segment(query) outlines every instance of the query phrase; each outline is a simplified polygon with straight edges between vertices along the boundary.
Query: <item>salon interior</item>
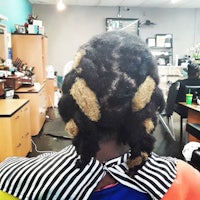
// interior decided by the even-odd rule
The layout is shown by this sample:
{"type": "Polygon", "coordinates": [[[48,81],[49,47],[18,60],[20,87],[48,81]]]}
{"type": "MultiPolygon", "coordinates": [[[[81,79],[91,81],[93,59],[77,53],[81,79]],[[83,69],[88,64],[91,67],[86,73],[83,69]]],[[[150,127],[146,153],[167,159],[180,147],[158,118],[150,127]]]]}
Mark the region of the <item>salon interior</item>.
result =
{"type": "MultiPolygon", "coordinates": [[[[71,143],[71,138],[65,130],[65,125],[59,115],[57,108],[58,102],[62,92],[61,88],[63,78],[67,72],[79,46],[96,34],[112,30],[121,30],[130,31],[142,38],[152,52],[156,59],[160,78],[160,86],[162,90],[167,104],[169,100],[169,89],[171,84],[178,80],[187,78],[187,67],[189,62],[200,62],[200,1],[178,0],[167,0],[163,1],[151,0],[140,0],[134,1],[128,0],[16,0],[0,1],[0,162],[10,156],[19,156],[32,157],[45,152],[58,151],[71,143]]],[[[181,103],[188,111],[188,116],[182,116],[173,110],[174,103],[170,101],[172,109],[170,113],[164,112],[158,116],[158,125],[154,133],[157,140],[153,151],[164,156],[174,156],[184,160],[183,149],[186,143],[193,141],[197,150],[200,146],[200,107],[197,101],[193,101],[189,108],[185,101],[181,103]]],[[[199,167],[200,159],[200,150],[196,156],[193,164],[199,167]]]]}

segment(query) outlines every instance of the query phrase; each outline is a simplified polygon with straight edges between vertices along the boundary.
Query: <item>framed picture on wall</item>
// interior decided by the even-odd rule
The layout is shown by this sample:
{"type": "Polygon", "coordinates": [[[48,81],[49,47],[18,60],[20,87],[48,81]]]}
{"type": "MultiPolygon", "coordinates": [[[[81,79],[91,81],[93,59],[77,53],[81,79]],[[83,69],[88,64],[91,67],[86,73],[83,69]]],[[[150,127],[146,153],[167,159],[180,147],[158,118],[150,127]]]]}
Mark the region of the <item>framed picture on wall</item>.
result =
{"type": "Polygon", "coordinates": [[[135,18],[106,18],[106,31],[119,30],[129,31],[134,33],[135,35],[139,35],[139,19],[135,18]]]}
{"type": "Polygon", "coordinates": [[[155,47],[156,45],[155,37],[150,37],[146,39],[146,43],[148,47],[155,47]]]}
{"type": "Polygon", "coordinates": [[[156,37],[156,47],[158,47],[171,48],[172,46],[172,38],[173,38],[172,34],[156,34],[155,39],[156,37]]]}

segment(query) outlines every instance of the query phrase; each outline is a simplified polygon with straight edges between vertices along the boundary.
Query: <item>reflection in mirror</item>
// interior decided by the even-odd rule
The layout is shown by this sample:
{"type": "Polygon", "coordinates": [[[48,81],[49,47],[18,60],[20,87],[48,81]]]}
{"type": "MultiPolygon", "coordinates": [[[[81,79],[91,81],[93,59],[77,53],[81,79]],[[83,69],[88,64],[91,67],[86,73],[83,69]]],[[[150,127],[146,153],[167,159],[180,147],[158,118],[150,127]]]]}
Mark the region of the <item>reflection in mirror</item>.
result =
{"type": "Polygon", "coordinates": [[[3,61],[7,60],[8,56],[7,36],[7,32],[6,27],[5,25],[0,24],[0,65],[4,65],[3,64],[1,61],[1,60],[5,60],[3,61]]]}
{"type": "Polygon", "coordinates": [[[122,30],[129,31],[136,35],[139,35],[139,19],[135,18],[106,18],[106,31],[118,30],[122,30]]]}

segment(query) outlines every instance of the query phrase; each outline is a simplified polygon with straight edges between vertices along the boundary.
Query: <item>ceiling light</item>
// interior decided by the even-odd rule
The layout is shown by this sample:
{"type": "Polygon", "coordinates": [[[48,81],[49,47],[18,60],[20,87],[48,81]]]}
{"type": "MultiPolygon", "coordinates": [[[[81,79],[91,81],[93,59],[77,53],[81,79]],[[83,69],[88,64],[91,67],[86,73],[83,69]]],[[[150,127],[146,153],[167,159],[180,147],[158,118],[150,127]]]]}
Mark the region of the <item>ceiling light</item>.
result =
{"type": "Polygon", "coordinates": [[[174,4],[175,4],[181,1],[182,0],[171,0],[171,3],[174,4]]]}
{"type": "Polygon", "coordinates": [[[57,3],[57,9],[58,11],[62,11],[66,9],[66,5],[64,4],[63,0],[58,0],[57,3]]]}

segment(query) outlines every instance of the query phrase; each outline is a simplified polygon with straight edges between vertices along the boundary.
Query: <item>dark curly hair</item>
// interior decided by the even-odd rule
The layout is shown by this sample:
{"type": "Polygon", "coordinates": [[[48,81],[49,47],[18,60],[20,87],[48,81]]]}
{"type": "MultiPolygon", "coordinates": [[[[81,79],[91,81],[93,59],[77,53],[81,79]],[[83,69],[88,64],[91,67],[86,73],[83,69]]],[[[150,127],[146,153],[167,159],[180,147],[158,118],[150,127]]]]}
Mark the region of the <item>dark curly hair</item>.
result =
{"type": "Polygon", "coordinates": [[[95,156],[99,148],[98,142],[109,139],[114,139],[120,144],[129,144],[131,151],[131,155],[129,165],[131,169],[142,163],[143,158],[147,157],[153,150],[155,140],[151,133],[154,131],[157,123],[157,111],[160,112],[164,109],[164,102],[161,90],[158,88],[159,80],[156,63],[152,55],[149,50],[139,37],[135,36],[131,33],[120,31],[110,31],[96,36],[80,48],[74,60],[73,70],[65,76],[62,87],[63,94],[58,105],[59,112],[66,125],[66,129],[73,137],[72,142],[80,156],[79,166],[83,166],[89,162],[90,158],[95,156]],[[139,157],[141,161],[137,162],[139,157]]]}
{"type": "Polygon", "coordinates": [[[197,63],[189,63],[187,67],[188,69],[188,77],[191,78],[199,78],[200,74],[200,65],[197,63]]]}

